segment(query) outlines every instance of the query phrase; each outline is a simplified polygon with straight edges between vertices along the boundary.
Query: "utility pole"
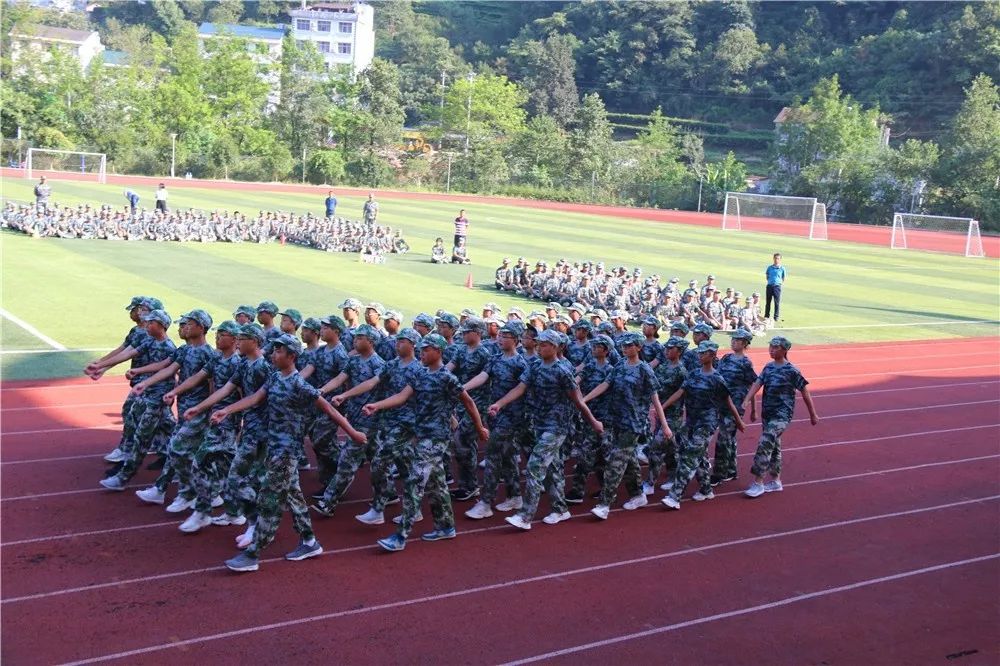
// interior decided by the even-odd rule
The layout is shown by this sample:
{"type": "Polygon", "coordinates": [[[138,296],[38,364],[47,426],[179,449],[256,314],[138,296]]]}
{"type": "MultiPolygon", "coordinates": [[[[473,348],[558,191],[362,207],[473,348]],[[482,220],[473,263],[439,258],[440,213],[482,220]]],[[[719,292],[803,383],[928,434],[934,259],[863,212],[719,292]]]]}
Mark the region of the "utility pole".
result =
{"type": "Polygon", "coordinates": [[[177,133],[171,133],[171,160],[170,177],[175,179],[175,168],[176,146],[176,141],[177,133]]]}
{"type": "Polygon", "coordinates": [[[469,84],[467,104],[467,122],[465,142],[465,153],[467,154],[469,150],[469,145],[471,126],[471,119],[472,85],[475,78],[475,73],[471,71],[468,75],[468,80],[469,84]]]}
{"type": "Polygon", "coordinates": [[[302,183],[304,184],[306,180],[306,149],[303,145],[302,152],[302,183]]]}
{"type": "Polygon", "coordinates": [[[450,183],[451,175],[452,161],[454,153],[450,151],[446,153],[448,158],[448,162],[446,182],[446,192],[450,194],[450,183]]]}
{"type": "Polygon", "coordinates": [[[439,104],[440,112],[439,128],[440,134],[438,150],[441,150],[443,146],[444,122],[444,107],[445,97],[446,75],[445,70],[441,70],[440,106],[439,104]]]}

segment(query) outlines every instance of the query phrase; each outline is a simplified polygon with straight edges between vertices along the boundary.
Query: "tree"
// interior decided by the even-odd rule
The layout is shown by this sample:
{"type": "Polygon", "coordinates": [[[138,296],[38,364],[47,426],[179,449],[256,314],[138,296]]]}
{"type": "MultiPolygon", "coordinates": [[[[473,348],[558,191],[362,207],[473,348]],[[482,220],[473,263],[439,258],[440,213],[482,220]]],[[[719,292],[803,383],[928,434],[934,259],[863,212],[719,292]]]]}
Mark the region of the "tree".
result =
{"type": "MultiPolygon", "coordinates": [[[[300,155],[303,149],[315,146],[325,138],[325,128],[332,104],[327,90],[335,87],[327,73],[324,62],[313,43],[309,42],[299,47],[289,33],[284,37],[280,75],[280,97],[277,107],[271,117],[272,124],[281,139],[294,155],[300,155]]],[[[341,72],[336,76],[344,77],[341,72]]]]}
{"type": "Polygon", "coordinates": [[[551,187],[564,178],[569,161],[567,134],[555,119],[549,116],[540,115],[529,120],[524,129],[514,137],[511,147],[511,156],[512,176],[523,182],[542,187],[551,187]]]}
{"type": "Polygon", "coordinates": [[[637,137],[629,161],[622,165],[624,184],[630,185],[635,199],[656,206],[676,206],[691,194],[692,175],[683,162],[685,157],[680,134],[666,119],[659,108],[651,114],[649,124],[637,137]]]}
{"type": "Polygon", "coordinates": [[[208,21],[218,24],[233,24],[238,23],[243,15],[244,9],[244,3],[240,0],[217,0],[208,12],[208,21]]]}
{"type": "Polygon", "coordinates": [[[363,114],[359,118],[359,128],[365,137],[368,149],[373,151],[376,147],[395,146],[399,144],[405,115],[401,102],[399,83],[399,70],[393,63],[377,57],[361,74],[358,92],[358,104],[363,114]]]}
{"type": "Polygon", "coordinates": [[[585,182],[589,184],[594,177],[606,175],[611,163],[614,148],[613,139],[613,130],[607,116],[603,100],[596,92],[585,96],[573,119],[571,126],[569,138],[570,171],[579,182],[585,182]]]}
{"type": "Polygon", "coordinates": [[[532,115],[549,115],[563,126],[569,123],[579,103],[579,96],[574,76],[576,67],[574,53],[580,42],[573,35],[556,35],[540,40],[526,40],[512,43],[507,52],[512,62],[512,71],[528,93],[527,108],[532,115]]]}
{"type": "Polygon", "coordinates": [[[503,75],[483,74],[470,79],[460,79],[453,84],[446,95],[443,119],[444,129],[464,134],[469,123],[470,135],[474,137],[511,137],[523,129],[526,113],[523,107],[527,97],[523,89],[503,75]],[[471,121],[469,114],[471,102],[471,121]]]}
{"type": "Polygon", "coordinates": [[[705,170],[705,184],[708,188],[709,196],[706,201],[712,202],[706,207],[713,210],[722,210],[726,192],[744,192],[747,188],[746,178],[748,173],[746,165],[736,159],[734,154],[731,150],[721,162],[707,164],[705,170]]]}

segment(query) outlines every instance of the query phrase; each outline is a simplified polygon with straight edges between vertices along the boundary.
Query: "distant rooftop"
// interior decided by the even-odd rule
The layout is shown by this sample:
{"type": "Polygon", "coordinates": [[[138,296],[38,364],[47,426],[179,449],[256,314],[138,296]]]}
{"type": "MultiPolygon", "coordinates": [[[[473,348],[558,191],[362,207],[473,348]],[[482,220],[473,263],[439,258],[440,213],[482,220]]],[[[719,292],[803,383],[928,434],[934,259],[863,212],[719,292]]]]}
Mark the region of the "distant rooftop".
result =
{"type": "Polygon", "coordinates": [[[87,31],[41,25],[31,25],[27,26],[17,26],[11,32],[12,36],[80,44],[84,42],[94,34],[94,31],[87,31]]]}
{"type": "Polygon", "coordinates": [[[284,26],[271,26],[267,27],[251,26],[235,24],[217,24],[205,22],[199,26],[199,35],[215,35],[226,33],[235,37],[260,40],[281,40],[286,32],[284,26]]]}

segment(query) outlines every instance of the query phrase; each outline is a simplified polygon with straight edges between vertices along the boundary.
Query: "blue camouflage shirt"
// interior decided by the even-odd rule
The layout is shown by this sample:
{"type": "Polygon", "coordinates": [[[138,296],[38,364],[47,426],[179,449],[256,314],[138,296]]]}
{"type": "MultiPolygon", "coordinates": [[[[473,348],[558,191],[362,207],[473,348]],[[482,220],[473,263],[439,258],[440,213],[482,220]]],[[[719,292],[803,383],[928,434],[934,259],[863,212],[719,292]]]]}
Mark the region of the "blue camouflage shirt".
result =
{"type": "MultiPolygon", "coordinates": [[[[254,360],[242,357],[236,374],[231,381],[240,389],[243,398],[252,395],[265,385],[269,376],[273,372],[269,363],[261,356],[254,360]]],[[[266,401],[258,405],[242,412],[244,429],[250,429],[263,430],[266,426],[267,405],[266,401]]]]}
{"type": "Polygon", "coordinates": [[[279,372],[272,372],[265,383],[267,394],[266,404],[268,429],[268,451],[269,455],[295,451],[302,446],[308,421],[312,412],[307,408],[319,397],[319,390],[310,385],[296,371],[286,376],[279,372]]]}
{"type": "MultiPolygon", "coordinates": [[[[473,349],[465,344],[458,350],[452,362],[454,366],[452,371],[459,379],[463,385],[487,369],[488,364],[493,356],[489,350],[482,344],[473,349]]],[[[491,379],[482,386],[470,391],[470,395],[476,403],[477,407],[482,413],[489,405],[491,379]]]]}
{"type": "Polygon", "coordinates": [[[527,386],[528,408],[531,412],[534,428],[540,432],[563,432],[568,430],[575,408],[568,395],[577,388],[572,371],[568,369],[568,362],[557,360],[550,364],[546,364],[539,359],[536,363],[529,363],[528,368],[520,381],[527,386]]]}
{"type": "Polygon", "coordinates": [[[723,357],[718,366],[718,371],[723,377],[730,391],[731,396],[737,408],[746,396],[750,387],[757,379],[752,362],[748,356],[738,356],[733,352],[723,357]]]}
{"type": "MultiPolygon", "coordinates": [[[[139,344],[135,358],[140,360],[135,367],[141,367],[168,359],[172,360],[177,349],[173,341],[168,338],[158,341],[148,334],[139,344]]],[[[170,378],[151,386],[143,393],[143,397],[147,402],[162,403],[162,397],[176,385],[174,379],[170,378]]],[[[152,376],[155,373],[145,373],[137,376],[137,380],[142,381],[152,376]]]]}
{"type": "MultiPolygon", "coordinates": [[[[580,374],[581,381],[580,386],[581,392],[585,395],[604,382],[609,380],[614,367],[606,358],[604,364],[598,364],[595,358],[591,357],[585,362],[580,374]]],[[[611,392],[607,392],[587,403],[595,418],[603,422],[611,417],[611,392]]]]}
{"type": "Polygon", "coordinates": [[[451,438],[451,417],[460,400],[463,389],[462,384],[456,376],[442,367],[434,372],[422,365],[409,374],[409,384],[415,392],[408,401],[413,403],[414,415],[414,434],[419,439],[428,439],[438,442],[449,442],[451,438]]]}
{"type": "Polygon", "coordinates": [[[655,360],[660,357],[663,352],[663,345],[656,339],[644,340],[640,350],[640,358],[647,363],[651,363],[655,360]]]}
{"type": "Polygon", "coordinates": [[[394,335],[385,334],[375,343],[375,351],[381,358],[387,362],[397,357],[396,346],[396,336],[394,335]]]}
{"type": "MultiPolygon", "coordinates": [[[[489,403],[491,404],[499,400],[518,385],[527,369],[528,364],[524,358],[516,354],[510,357],[501,354],[492,357],[486,369],[490,377],[489,386],[489,403]]],[[[502,432],[507,432],[516,428],[521,424],[523,417],[523,407],[524,403],[523,397],[504,407],[492,421],[490,427],[502,432]]]]}
{"type": "MultiPolygon", "coordinates": [[[[402,391],[410,382],[410,375],[422,365],[414,359],[405,365],[398,356],[383,365],[379,373],[379,392],[382,397],[389,397],[402,391]]],[[[399,407],[379,412],[380,424],[383,428],[406,427],[413,429],[414,419],[413,401],[411,399],[399,407]]]]}
{"type": "MultiPolygon", "coordinates": [[[[173,361],[179,365],[178,377],[179,382],[183,382],[203,369],[209,369],[213,362],[213,357],[216,352],[210,345],[206,344],[195,346],[185,344],[175,350],[173,361]]],[[[210,394],[210,386],[206,381],[202,383],[178,397],[178,408],[181,412],[200,403],[210,394]]]]}
{"type": "MultiPolygon", "coordinates": [[[[701,367],[700,355],[695,350],[696,345],[684,351],[681,357],[681,362],[685,367],[689,374],[699,371],[701,367]]],[[[713,368],[718,368],[719,360],[717,356],[713,361],[713,368]]]]}
{"type": "Polygon", "coordinates": [[[714,372],[707,374],[699,369],[692,373],[689,373],[682,387],[685,391],[684,402],[686,413],[686,421],[689,427],[706,427],[713,430],[718,427],[721,409],[726,409],[726,399],[730,397],[729,389],[720,373],[714,372]]]}
{"type": "Polygon", "coordinates": [[[649,432],[649,413],[651,401],[656,394],[659,384],[652,369],[646,362],[640,361],[632,366],[627,360],[615,366],[608,380],[610,386],[608,392],[611,396],[611,409],[615,429],[640,434],[649,432]]]}
{"type": "MultiPolygon", "coordinates": [[[[296,362],[295,364],[296,370],[300,371],[308,365],[312,364],[318,349],[310,349],[304,345],[302,351],[296,358],[296,362]]],[[[308,383],[315,385],[311,381],[308,383]]]]}
{"type": "Polygon", "coordinates": [[[802,391],[809,383],[802,375],[796,366],[789,362],[777,366],[773,361],[765,365],[758,379],[763,386],[762,407],[762,419],[766,421],[775,420],[782,420],[791,421],[794,411],[796,391],[802,391]]]}
{"type": "Polygon", "coordinates": [[[565,351],[565,356],[574,367],[578,367],[592,357],[589,342],[581,343],[573,339],[567,347],[565,351]]]}
{"type": "MultiPolygon", "coordinates": [[[[138,349],[142,343],[149,335],[143,327],[138,326],[134,326],[128,333],[123,341],[123,345],[132,347],[134,349],[138,349]]],[[[143,365],[139,363],[140,357],[137,355],[130,360],[130,370],[143,365]]],[[[134,386],[142,380],[134,376],[130,382],[130,386],[134,386]]]]}
{"type": "MultiPolygon", "coordinates": [[[[688,375],[687,368],[680,362],[673,366],[669,361],[663,360],[654,371],[660,385],[658,396],[662,403],[682,387],[688,375]]],[[[681,417],[684,407],[684,400],[678,400],[665,411],[665,416],[672,418],[681,417]]]]}
{"type": "Polygon", "coordinates": [[[315,369],[309,379],[312,385],[321,387],[343,372],[347,365],[349,355],[341,342],[335,345],[325,345],[318,348],[311,359],[315,369]]]}
{"type": "MultiPolygon", "coordinates": [[[[351,386],[356,386],[374,377],[379,376],[385,363],[375,352],[366,359],[359,354],[348,357],[348,362],[344,371],[347,375],[351,386]]],[[[361,413],[362,407],[370,401],[371,390],[346,400],[344,414],[356,429],[368,429],[372,424],[372,418],[365,416],[361,413]]]]}
{"type": "Polygon", "coordinates": [[[282,333],[278,326],[273,326],[268,329],[264,329],[264,343],[262,350],[265,359],[270,363],[270,356],[274,348],[273,345],[273,340],[280,336],[282,333]]]}

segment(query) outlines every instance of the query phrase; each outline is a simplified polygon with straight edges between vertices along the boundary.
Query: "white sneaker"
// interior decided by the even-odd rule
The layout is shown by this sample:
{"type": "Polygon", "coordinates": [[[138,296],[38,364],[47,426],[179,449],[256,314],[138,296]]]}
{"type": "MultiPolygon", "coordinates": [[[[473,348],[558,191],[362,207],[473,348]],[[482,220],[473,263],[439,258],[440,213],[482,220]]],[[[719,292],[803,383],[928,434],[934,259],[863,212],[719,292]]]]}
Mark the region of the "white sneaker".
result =
{"type": "Polygon", "coordinates": [[[530,530],[532,526],[530,522],[525,520],[520,513],[515,513],[514,515],[506,517],[505,521],[511,525],[525,531],[530,530]]]}
{"type": "Polygon", "coordinates": [[[215,496],[211,501],[211,507],[216,508],[221,507],[224,503],[224,499],[220,496],[215,496]]]}
{"type": "Polygon", "coordinates": [[[520,510],[523,506],[523,502],[522,497],[518,496],[513,498],[509,498],[503,502],[496,505],[496,510],[503,512],[508,512],[516,510],[520,510]]]}
{"type": "Polygon", "coordinates": [[[755,481],[745,490],[745,494],[747,497],[754,498],[758,497],[762,495],[766,492],[764,484],[755,481]]]}
{"type": "Polygon", "coordinates": [[[244,515],[232,516],[226,513],[211,518],[212,525],[223,526],[233,525],[240,526],[245,524],[247,519],[244,515]]]}
{"type": "Polygon", "coordinates": [[[707,493],[703,493],[699,490],[692,495],[692,500],[699,502],[707,500],[715,499],[714,491],[711,490],[707,493]]]}
{"type": "Polygon", "coordinates": [[[485,458],[478,463],[478,467],[481,469],[485,469],[486,465],[486,460],[485,458]]]}
{"type": "Polygon", "coordinates": [[[126,458],[126,454],[119,448],[116,448],[103,457],[106,462],[113,463],[123,462],[126,458]]]}
{"type": "Polygon", "coordinates": [[[645,494],[641,494],[632,498],[624,503],[623,508],[630,511],[635,510],[648,504],[648,501],[645,494]]]}
{"type": "Polygon", "coordinates": [[[554,511],[542,519],[545,524],[554,525],[564,521],[569,520],[572,516],[568,511],[560,513],[554,511]]]}
{"type": "Polygon", "coordinates": [[[648,482],[644,482],[642,486],[642,491],[644,495],[653,495],[655,491],[653,483],[648,482]]]}
{"type": "Polygon", "coordinates": [[[764,485],[764,492],[768,493],[773,492],[781,492],[783,489],[783,485],[779,479],[773,479],[764,485]]]}
{"type": "Polygon", "coordinates": [[[384,516],[383,512],[374,510],[372,507],[366,513],[354,516],[359,522],[370,525],[380,525],[384,523],[384,516]]]}
{"type": "Polygon", "coordinates": [[[660,485],[659,488],[664,491],[668,491],[668,492],[672,489],[673,485],[673,481],[666,481],[666,482],[660,485]]]}
{"type": "Polygon", "coordinates": [[[597,517],[602,520],[606,520],[608,518],[610,511],[610,507],[606,505],[597,505],[591,509],[591,513],[597,517]]]}
{"type": "Polygon", "coordinates": [[[487,518],[492,516],[493,512],[489,504],[483,501],[478,501],[475,505],[465,512],[466,517],[477,520],[487,518]]]}
{"type": "Polygon", "coordinates": [[[146,503],[163,505],[165,498],[165,494],[157,489],[155,485],[142,490],[135,491],[135,494],[139,499],[146,503]]]}
{"type": "Polygon", "coordinates": [[[236,538],[236,546],[241,549],[246,548],[252,543],[253,543],[255,530],[255,523],[250,525],[245,532],[236,538]]]}
{"type": "MultiPolygon", "coordinates": [[[[418,512],[413,522],[415,523],[420,522],[423,520],[422,512],[418,512]]],[[[393,523],[399,525],[402,521],[402,514],[393,518],[393,523]]]]}
{"type": "Polygon", "coordinates": [[[170,513],[180,513],[194,506],[194,500],[189,500],[180,495],[178,495],[172,503],[166,507],[166,511],[170,513]]]}
{"type": "Polygon", "coordinates": [[[649,462],[646,450],[645,448],[637,450],[637,459],[640,464],[648,464],[649,462]]]}
{"type": "Polygon", "coordinates": [[[662,499],[661,503],[666,507],[673,510],[680,510],[680,502],[676,499],[668,495],[668,496],[662,499]]]}
{"type": "Polygon", "coordinates": [[[212,523],[211,517],[207,514],[197,512],[193,512],[185,521],[181,523],[179,527],[180,531],[187,533],[193,533],[212,523]]]}

